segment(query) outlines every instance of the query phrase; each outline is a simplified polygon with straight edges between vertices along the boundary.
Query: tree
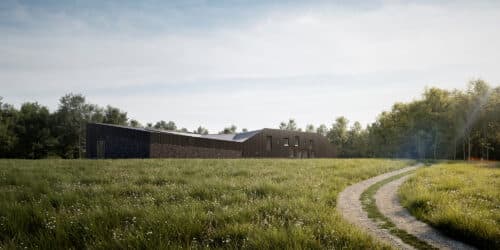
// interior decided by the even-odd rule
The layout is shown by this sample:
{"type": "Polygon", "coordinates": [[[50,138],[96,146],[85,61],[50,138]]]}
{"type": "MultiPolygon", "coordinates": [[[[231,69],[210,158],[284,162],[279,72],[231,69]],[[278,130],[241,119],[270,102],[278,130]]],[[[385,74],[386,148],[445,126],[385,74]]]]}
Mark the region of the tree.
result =
{"type": "Polygon", "coordinates": [[[177,127],[175,123],[176,122],[170,121],[168,123],[163,120],[162,120],[158,122],[152,127],[156,129],[167,130],[173,131],[177,130],[177,127]]]}
{"type": "Polygon", "coordinates": [[[18,138],[18,143],[16,149],[16,153],[17,157],[34,159],[38,159],[46,157],[49,151],[55,144],[55,139],[51,137],[50,122],[51,117],[49,111],[46,107],[41,106],[37,103],[25,103],[21,106],[17,123],[15,128],[15,132],[18,138]]]}
{"type": "Polygon", "coordinates": [[[294,119],[292,118],[290,118],[288,122],[289,123],[283,122],[281,122],[279,128],[279,129],[286,130],[295,131],[299,131],[301,130],[297,128],[297,125],[294,119]]]}
{"type": "Polygon", "coordinates": [[[305,132],[309,132],[311,133],[315,132],[315,130],[314,125],[310,124],[308,124],[307,126],[306,124],[305,132]]]}
{"type": "Polygon", "coordinates": [[[208,130],[205,128],[201,126],[200,126],[193,132],[196,134],[200,134],[204,135],[208,134],[208,130]]]}
{"type": "Polygon", "coordinates": [[[104,112],[104,116],[103,123],[119,125],[127,125],[128,118],[127,117],[127,113],[123,112],[119,109],[108,105],[105,110],[104,112]]]}
{"type": "Polygon", "coordinates": [[[349,131],[348,132],[347,140],[344,146],[345,156],[350,157],[361,157],[366,155],[366,130],[363,130],[363,129],[360,123],[356,121],[351,127],[349,131]]]}
{"type": "Polygon", "coordinates": [[[247,128],[243,128],[242,131],[243,132],[248,132],[248,129],[247,128]]]}
{"type": "Polygon", "coordinates": [[[18,116],[18,112],[12,105],[8,104],[2,102],[2,98],[0,97],[0,158],[10,157],[14,157],[14,148],[16,147],[18,139],[14,129],[17,122],[18,116]]]}
{"type": "Polygon", "coordinates": [[[224,128],[223,130],[218,133],[221,134],[235,134],[237,129],[237,128],[234,124],[229,127],[224,128]]]}
{"type": "Polygon", "coordinates": [[[100,110],[97,106],[86,103],[84,95],[78,94],[68,94],[62,97],[61,97],[58,109],[54,115],[55,123],[53,127],[53,132],[56,136],[57,142],[56,151],[62,158],[77,158],[82,157],[85,150],[85,146],[86,122],[91,121],[95,121],[103,117],[100,110]]]}
{"type": "Polygon", "coordinates": [[[129,126],[133,127],[138,128],[142,127],[142,124],[138,121],[134,119],[131,119],[129,122],[129,126]]]}
{"type": "Polygon", "coordinates": [[[335,123],[332,124],[332,127],[328,133],[328,137],[331,143],[335,145],[337,149],[339,156],[345,156],[346,154],[344,147],[348,139],[348,131],[347,129],[348,121],[345,117],[341,116],[336,119],[335,123]]]}
{"type": "Polygon", "coordinates": [[[316,130],[316,134],[317,133],[323,136],[327,136],[328,132],[328,129],[326,125],[325,124],[321,124],[316,130]]]}

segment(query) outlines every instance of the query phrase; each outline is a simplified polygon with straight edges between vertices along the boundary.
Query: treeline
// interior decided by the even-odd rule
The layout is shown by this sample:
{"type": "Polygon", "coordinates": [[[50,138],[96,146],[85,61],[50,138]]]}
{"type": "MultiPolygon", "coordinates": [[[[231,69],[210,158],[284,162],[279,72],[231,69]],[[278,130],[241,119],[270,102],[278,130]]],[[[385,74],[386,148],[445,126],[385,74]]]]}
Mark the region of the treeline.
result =
{"type": "MultiPolygon", "coordinates": [[[[486,159],[500,159],[500,87],[493,88],[481,80],[471,81],[465,91],[434,88],[426,89],[421,99],[406,103],[395,103],[390,111],[382,112],[374,123],[365,128],[357,121],[350,126],[346,117],[339,117],[329,126],[323,124],[316,127],[310,123],[303,129],[298,127],[294,119],[280,123],[279,128],[288,130],[314,132],[324,135],[336,146],[339,157],[379,157],[402,158],[463,159],[479,158],[486,159]]],[[[51,113],[48,108],[35,102],[24,103],[18,110],[12,105],[4,103],[0,100],[0,158],[25,158],[36,159],[57,156],[64,158],[80,158],[85,156],[85,123],[95,122],[146,128],[208,134],[208,130],[200,125],[195,131],[177,127],[174,121],[160,121],[143,125],[139,121],[127,118],[127,113],[109,105],[104,108],[94,104],[87,103],[83,95],[68,94],[60,98],[58,109],[51,113]]],[[[228,134],[237,133],[237,126],[231,125],[218,132],[228,134]]],[[[241,132],[248,131],[242,128],[241,132]]]]}
{"type": "Polygon", "coordinates": [[[390,111],[382,112],[374,123],[364,128],[356,122],[349,128],[347,119],[339,116],[326,133],[322,130],[318,132],[326,135],[332,143],[336,145],[340,157],[378,157],[401,158],[440,159],[493,159],[500,160],[500,87],[493,88],[480,79],[469,83],[465,91],[455,90],[451,91],[437,88],[426,89],[421,99],[406,103],[395,103],[390,111]]]}
{"type": "MultiPolygon", "coordinates": [[[[94,104],[87,103],[84,96],[77,94],[69,94],[60,98],[58,109],[51,113],[48,108],[35,102],[23,103],[18,110],[12,105],[3,102],[0,97],[0,158],[21,158],[36,159],[49,157],[74,158],[80,158],[85,156],[85,126],[87,122],[94,122],[139,127],[143,126],[136,120],[127,118],[127,113],[109,105],[104,108],[94,104]]],[[[157,129],[174,130],[188,132],[185,128],[177,129],[174,122],[159,121],[154,124],[148,123],[146,127],[157,129]]],[[[200,127],[193,133],[209,133],[205,128],[200,127]]]]}

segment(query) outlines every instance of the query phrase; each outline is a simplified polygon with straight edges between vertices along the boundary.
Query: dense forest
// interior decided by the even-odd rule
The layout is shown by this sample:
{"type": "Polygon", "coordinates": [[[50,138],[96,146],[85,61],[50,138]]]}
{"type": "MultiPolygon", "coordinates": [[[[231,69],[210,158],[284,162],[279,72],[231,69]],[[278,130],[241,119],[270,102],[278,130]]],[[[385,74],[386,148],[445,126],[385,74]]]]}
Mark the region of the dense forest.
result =
{"type": "MultiPolygon", "coordinates": [[[[308,125],[303,129],[299,128],[293,118],[279,125],[280,129],[314,132],[324,135],[335,145],[340,157],[374,157],[436,159],[500,159],[500,87],[493,88],[482,80],[470,81],[466,90],[448,90],[436,88],[427,88],[421,98],[407,103],[395,103],[391,110],[382,112],[373,124],[363,128],[359,122],[355,122],[350,126],[346,117],[339,117],[329,126],[323,124],[318,126],[308,125]]],[[[36,159],[49,157],[80,158],[85,156],[85,123],[96,122],[157,129],[207,134],[208,130],[201,126],[192,132],[184,128],[179,129],[173,121],[160,121],[143,125],[136,120],[127,118],[127,113],[115,107],[109,106],[104,108],[94,104],[87,103],[84,96],[77,94],[69,94],[60,98],[58,109],[51,113],[47,107],[34,102],[23,103],[19,109],[0,100],[0,158],[25,158],[36,159]]],[[[237,133],[237,128],[234,124],[223,129],[218,133],[237,133]]]]}

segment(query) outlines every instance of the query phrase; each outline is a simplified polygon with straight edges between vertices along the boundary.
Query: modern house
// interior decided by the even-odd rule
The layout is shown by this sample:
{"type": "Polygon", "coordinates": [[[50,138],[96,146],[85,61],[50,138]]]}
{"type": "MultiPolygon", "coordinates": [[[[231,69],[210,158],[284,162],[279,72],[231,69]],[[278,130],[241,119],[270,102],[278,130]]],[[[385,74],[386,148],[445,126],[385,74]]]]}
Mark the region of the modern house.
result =
{"type": "Polygon", "coordinates": [[[144,128],[139,128],[97,123],[88,123],[86,133],[86,150],[88,158],[237,158],[244,157],[253,158],[257,157],[296,158],[323,158],[335,156],[335,151],[333,147],[324,136],[314,133],[272,129],[264,129],[234,134],[211,134],[203,135],[191,133],[185,133],[144,128]]]}

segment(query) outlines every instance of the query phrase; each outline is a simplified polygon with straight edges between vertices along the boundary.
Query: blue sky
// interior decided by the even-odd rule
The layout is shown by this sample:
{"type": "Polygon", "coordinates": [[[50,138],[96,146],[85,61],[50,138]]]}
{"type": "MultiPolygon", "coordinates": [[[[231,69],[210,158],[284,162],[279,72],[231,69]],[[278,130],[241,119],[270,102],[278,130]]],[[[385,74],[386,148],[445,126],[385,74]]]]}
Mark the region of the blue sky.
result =
{"type": "Polygon", "coordinates": [[[497,2],[479,1],[245,1],[15,1],[5,0],[0,3],[0,94],[6,102],[18,105],[27,101],[37,101],[55,110],[60,96],[70,92],[84,94],[90,102],[102,105],[110,104],[127,111],[130,117],[145,123],[160,120],[173,120],[180,126],[192,129],[202,125],[215,132],[231,124],[252,129],[275,126],[293,116],[301,127],[308,123],[329,125],[337,116],[343,115],[352,121],[359,121],[365,125],[372,122],[381,111],[389,109],[394,102],[418,98],[426,86],[463,89],[470,79],[482,78],[495,87],[500,83],[499,63],[500,53],[500,6],[497,2]]]}

